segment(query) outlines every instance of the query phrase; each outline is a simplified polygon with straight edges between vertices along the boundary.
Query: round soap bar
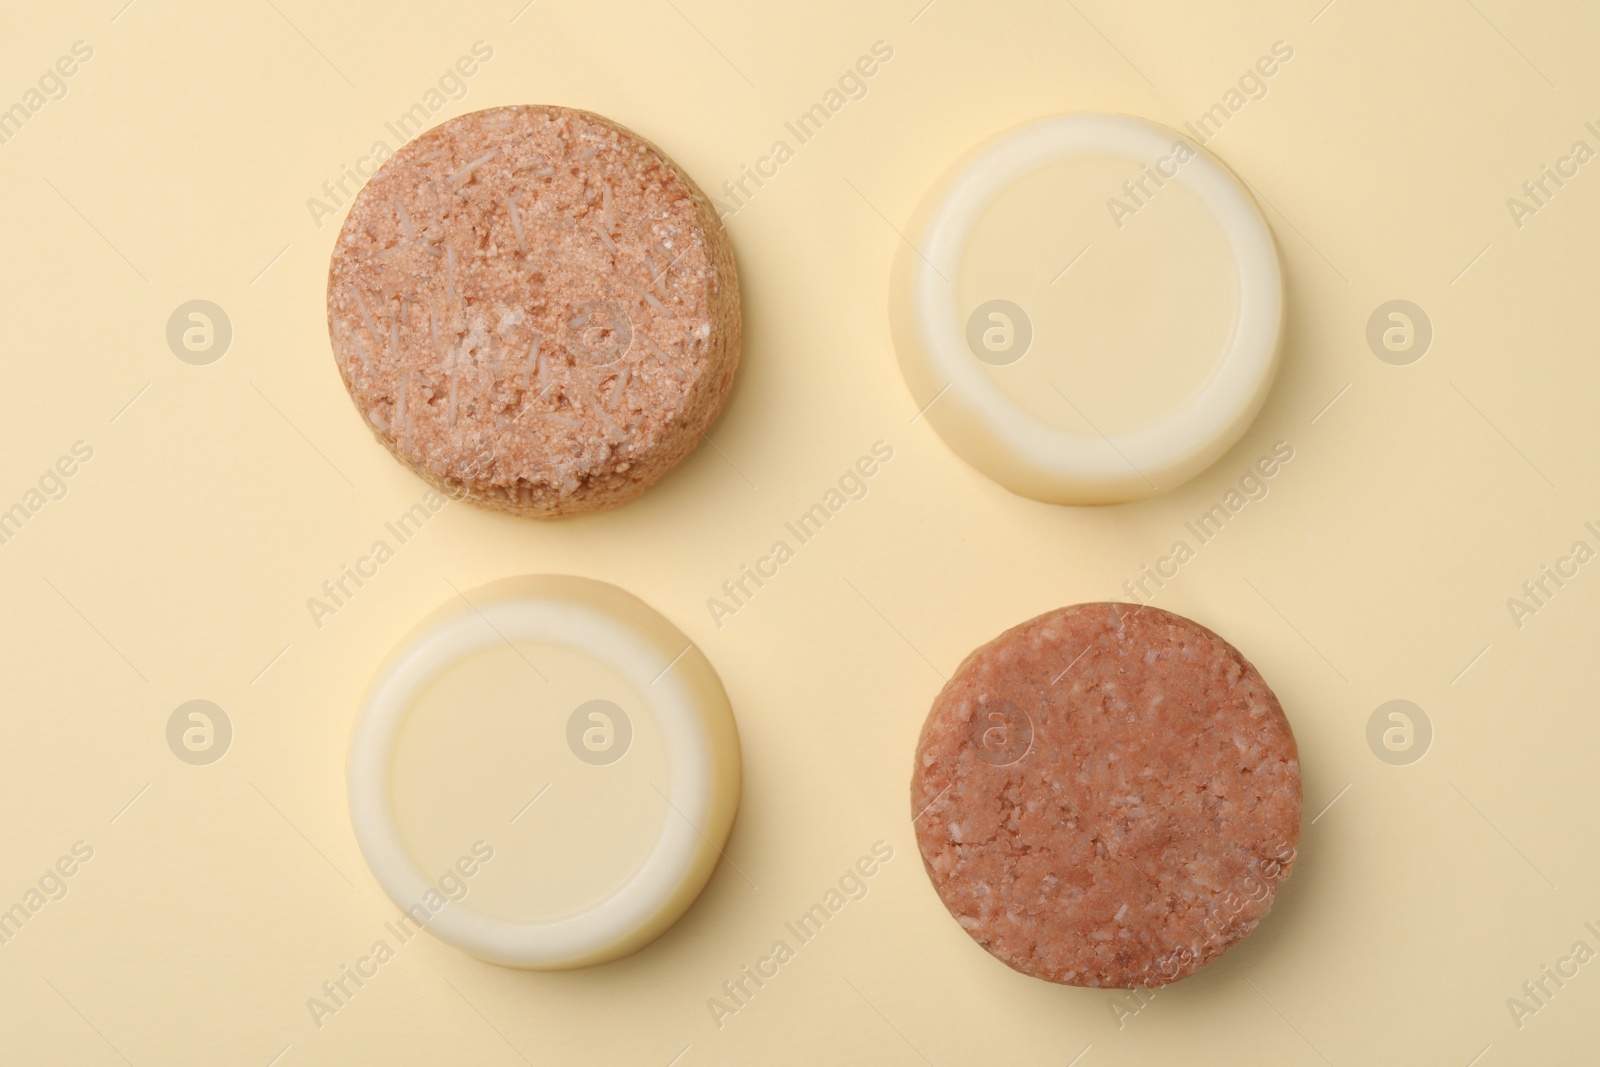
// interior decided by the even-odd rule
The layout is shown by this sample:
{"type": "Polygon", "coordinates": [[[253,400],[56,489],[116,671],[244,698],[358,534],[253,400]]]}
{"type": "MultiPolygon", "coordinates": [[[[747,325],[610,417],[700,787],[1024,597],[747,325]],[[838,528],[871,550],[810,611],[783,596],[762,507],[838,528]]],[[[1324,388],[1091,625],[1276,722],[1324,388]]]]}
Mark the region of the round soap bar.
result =
{"type": "Polygon", "coordinates": [[[923,201],[896,256],[891,291],[891,323],[899,362],[918,409],[960,457],[1014,493],[1051,503],[1115,503],[1170,490],[1211,464],[1240,437],[1261,406],[1276,370],[1283,306],[1281,271],[1271,233],[1247,191],[1220,162],[1177,132],[1126,116],[1079,114],[1038,120],[981,145],[955,164],[923,201]]]}
{"type": "Polygon", "coordinates": [[[588,511],[618,505],[642,493],[692,450],[724,406],[741,352],[739,293],[730,241],[711,203],[685,173],[648,141],[599,115],[558,107],[517,105],[472,112],[428,130],[390,157],[359,193],[338,238],[329,270],[328,319],[337,365],[356,406],[380,441],[427,481],[486,506],[540,517],[588,511]]]}
{"type": "Polygon", "coordinates": [[[352,821],[363,855],[381,886],[401,911],[400,931],[424,929],[474,956],[512,966],[553,970],[604,962],[635,951],[662,933],[690,906],[712,873],[735,818],[741,778],[738,736],[727,697],[711,664],[680,631],[638,599],[609,584],[577,577],[541,576],[508,580],[464,594],[432,616],[397,648],[371,685],[355,731],[348,768],[352,821]]]}
{"type": "Polygon", "coordinates": [[[1025,974],[1069,985],[1130,988],[1159,986],[1189,975],[1247,935],[1267,912],[1294,859],[1302,810],[1297,745],[1279,703],[1253,666],[1222,638],[1190,620],[1153,608],[1094,602],[1052,611],[1013,628],[969,655],[935,701],[920,739],[911,790],[915,829],[924,864],[942,901],[968,934],[1002,962],[1025,974]]]}

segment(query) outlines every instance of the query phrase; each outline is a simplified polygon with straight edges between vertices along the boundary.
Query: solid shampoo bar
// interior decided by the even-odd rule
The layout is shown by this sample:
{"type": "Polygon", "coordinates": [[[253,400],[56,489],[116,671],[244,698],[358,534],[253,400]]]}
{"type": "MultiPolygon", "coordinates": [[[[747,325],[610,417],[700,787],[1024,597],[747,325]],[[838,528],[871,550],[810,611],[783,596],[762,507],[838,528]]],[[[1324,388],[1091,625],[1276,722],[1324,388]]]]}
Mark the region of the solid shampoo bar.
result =
{"type": "Polygon", "coordinates": [[[677,628],[637,598],[609,584],[577,577],[541,576],[508,580],[466,593],[436,613],[398,647],[372,684],[356,730],[348,769],[352,817],[362,852],[383,889],[413,923],[474,956],[513,966],[554,970],[602,962],[634,952],[664,931],[688,908],[710,877],[732,826],[741,788],[739,743],[729,702],[711,663],[677,628]]]}
{"type": "Polygon", "coordinates": [[[1169,490],[1211,464],[1244,433],[1266,396],[1277,364],[1283,298],[1279,264],[1270,232],[1246,189],[1220,162],[1176,132],[1127,116],[1082,114],[1043,119],[992,139],[957,162],[923,201],[896,256],[890,315],[899,362],[918,409],[959,456],[1011,491],[1043,501],[1078,504],[1119,502],[1169,490]]]}

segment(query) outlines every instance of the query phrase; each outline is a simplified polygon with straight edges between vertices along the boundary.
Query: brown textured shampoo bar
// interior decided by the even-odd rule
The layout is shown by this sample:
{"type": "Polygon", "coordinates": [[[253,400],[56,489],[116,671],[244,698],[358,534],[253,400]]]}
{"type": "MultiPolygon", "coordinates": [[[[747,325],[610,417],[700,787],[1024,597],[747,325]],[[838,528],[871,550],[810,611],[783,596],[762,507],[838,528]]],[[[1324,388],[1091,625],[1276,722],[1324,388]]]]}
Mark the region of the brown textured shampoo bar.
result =
{"type": "Polygon", "coordinates": [[[1057,610],[1023,623],[971,653],[937,698],[922,732],[911,786],[915,829],[924,864],[943,903],[969,935],[996,957],[1022,973],[1070,985],[1130,988],[1159,986],[1187,976],[1245,937],[1267,912],[1292,863],[1299,835],[1301,791],[1296,741],[1278,701],[1254,667],[1217,634],[1187,619],[1155,608],[1096,602],[1057,610]]]}
{"type": "Polygon", "coordinates": [[[359,411],[381,443],[429,482],[485,506],[539,517],[614,507],[640,494],[691,451],[725,404],[741,352],[739,293],[730,241],[712,205],[683,171],[649,142],[602,116],[559,106],[511,106],[472,112],[428,130],[387,160],[356,198],[333,253],[328,286],[328,325],[339,370],[359,411]]]}

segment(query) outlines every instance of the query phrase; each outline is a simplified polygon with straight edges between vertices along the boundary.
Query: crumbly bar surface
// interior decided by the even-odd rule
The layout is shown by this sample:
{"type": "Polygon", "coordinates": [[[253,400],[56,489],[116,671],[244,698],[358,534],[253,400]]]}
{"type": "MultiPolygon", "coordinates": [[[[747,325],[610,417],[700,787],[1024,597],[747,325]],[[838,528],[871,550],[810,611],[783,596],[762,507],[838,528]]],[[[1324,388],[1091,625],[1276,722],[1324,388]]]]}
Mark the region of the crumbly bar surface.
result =
{"type": "Polygon", "coordinates": [[[650,143],[599,115],[559,107],[517,106],[475,111],[428,130],[388,159],[358,195],[339,236],[329,273],[328,320],[336,361],[354,402],[378,439],[428,481],[486,506],[547,517],[614,506],[640,494],[692,450],[725,401],[740,354],[739,296],[730,243],[713,207],[684,172],[650,143]]]}
{"type": "Polygon", "coordinates": [[[992,954],[1022,973],[1070,985],[1130,988],[1160,986],[1192,973],[1247,935],[1264,916],[1292,863],[1299,835],[1301,789],[1296,743],[1280,704],[1254,667],[1222,638],[1188,619],[1150,607],[1100,603],[1063,608],[1022,623],[971,654],[936,699],[920,739],[911,789],[915,828],[925,867],[946,907],[968,933],[992,954]]]}

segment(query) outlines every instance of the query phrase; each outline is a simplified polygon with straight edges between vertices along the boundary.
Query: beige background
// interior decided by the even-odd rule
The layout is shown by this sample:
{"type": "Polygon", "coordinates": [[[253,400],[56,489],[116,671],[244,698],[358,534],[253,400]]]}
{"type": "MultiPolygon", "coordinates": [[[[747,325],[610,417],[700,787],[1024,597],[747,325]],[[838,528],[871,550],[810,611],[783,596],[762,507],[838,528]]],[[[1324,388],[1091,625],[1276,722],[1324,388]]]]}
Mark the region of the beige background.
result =
{"type": "Polygon", "coordinates": [[[1600,162],[1590,162],[1519,229],[1505,201],[1600,123],[1600,12],[1575,0],[1152,4],[935,2],[746,4],[710,0],[456,5],[110,2],[8,6],[0,31],[0,107],[10,106],[78,39],[95,54],[0,152],[6,388],[0,392],[0,508],[16,503],[80,439],[94,456],[0,551],[4,739],[0,752],[0,907],[10,906],[80,839],[94,855],[0,952],[0,1060],[40,1064],[675,1063],[1568,1064],[1595,1062],[1600,964],[1588,964],[1519,1029],[1506,1002],[1600,926],[1593,651],[1600,567],[1587,566],[1519,629],[1506,600],[1600,522],[1592,286],[1600,231],[1600,162]],[[736,393],[705,448],[642,500],[607,515],[541,525],[451,504],[319,630],[304,603],[424,491],[370,439],[339,385],[322,318],[325,266],[338,219],[317,228],[305,202],[356,159],[478,39],[494,54],[435,119],[495,103],[539,101],[595,108],[658,140],[711,192],[756,159],[878,39],[895,57],[729,221],[744,284],[747,350],[736,393]],[[1154,601],[1224,632],[1277,688],[1303,747],[1307,823],[1299,865],[1259,932],[1218,964],[1119,1019],[1110,994],[1025,980],[988,957],[943,912],[916,860],[906,795],[912,744],[933,693],[966,652],[1010,624],[1065,602],[1111,598],[1279,439],[1296,458],[1154,601]],[[1280,39],[1295,55],[1209,146],[1257,188],[1286,264],[1289,314],[1284,369],[1255,428],[1209,472],[1155,501],[1095,510],[1045,506],[1010,496],[960,463],[915,413],[889,346],[885,294],[896,230],[945,163],[977,140],[1028,118],[1075,109],[1126,111],[1175,125],[1199,115],[1280,39]],[[412,941],[319,1030],[305,1001],[372,945],[395,912],[364,868],[345,811],[343,761],[359,693],[390,644],[457,588],[539,570],[593,575],[634,590],[692,636],[721,671],[739,717],[748,780],[726,862],[681,924],[636,957],[579,973],[525,974],[484,965],[425,937],[412,941]],[[895,450],[869,489],[720,629],[704,603],[879,439],[895,450]],[[705,1004],[879,839],[895,854],[854,902],[720,1030],[705,1004]],[[1372,310],[1393,297],[1417,301],[1435,326],[1431,352],[1410,367],[1379,362],[1363,337],[1372,310]],[[1433,750],[1411,766],[1387,766],[1366,745],[1368,715],[1392,698],[1415,700],[1434,723],[1433,750]],[[216,701],[233,721],[232,748],[210,767],[180,763],[164,740],[168,715],[195,697],[216,701]],[[172,309],[202,297],[232,317],[233,348],[210,367],[176,360],[163,335],[172,309]]]}

